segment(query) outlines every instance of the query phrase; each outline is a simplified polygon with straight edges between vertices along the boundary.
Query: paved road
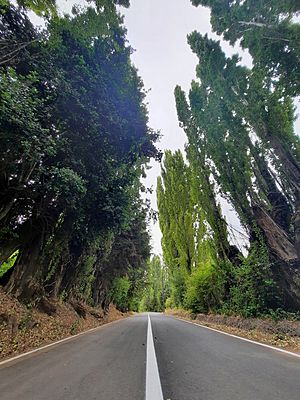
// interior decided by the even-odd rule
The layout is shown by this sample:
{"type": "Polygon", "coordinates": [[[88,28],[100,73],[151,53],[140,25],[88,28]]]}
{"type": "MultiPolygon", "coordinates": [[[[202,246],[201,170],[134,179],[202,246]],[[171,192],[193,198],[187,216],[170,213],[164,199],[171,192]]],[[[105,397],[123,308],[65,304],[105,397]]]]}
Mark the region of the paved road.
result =
{"type": "MultiPolygon", "coordinates": [[[[300,400],[300,358],[295,357],[266,348],[171,318],[157,314],[150,314],[153,338],[159,374],[164,400],[300,400]]],[[[99,328],[100,329],[11,363],[0,366],[0,400],[145,400],[146,374],[146,364],[148,386],[154,382],[156,375],[152,373],[153,363],[148,365],[147,359],[151,359],[147,342],[148,317],[146,313],[99,328]]]]}

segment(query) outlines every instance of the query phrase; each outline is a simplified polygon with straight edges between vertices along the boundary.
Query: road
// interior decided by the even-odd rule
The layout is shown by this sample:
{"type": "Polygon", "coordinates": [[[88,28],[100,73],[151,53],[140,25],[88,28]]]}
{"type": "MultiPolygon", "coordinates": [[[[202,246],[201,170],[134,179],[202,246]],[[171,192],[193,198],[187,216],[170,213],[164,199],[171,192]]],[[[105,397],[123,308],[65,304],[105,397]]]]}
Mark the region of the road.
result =
{"type": "Polygon", "coordinates": [[[146,400],[242,400],[300,400],[300,358],[270,349],[164,315],[150,313],[150,323],[148,314],[140,314],[103,327],[68,341],[0,366],[0,400],[146,400]]]}

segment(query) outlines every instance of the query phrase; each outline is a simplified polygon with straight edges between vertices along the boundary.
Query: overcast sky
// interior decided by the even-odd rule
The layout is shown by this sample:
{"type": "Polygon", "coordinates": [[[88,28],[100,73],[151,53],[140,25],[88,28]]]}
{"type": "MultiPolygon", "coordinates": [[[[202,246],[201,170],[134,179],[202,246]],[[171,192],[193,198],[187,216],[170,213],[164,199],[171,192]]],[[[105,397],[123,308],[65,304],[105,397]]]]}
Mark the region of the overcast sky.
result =
{"type": "MultiPolygon", "coordinates": [[[[161,131],[162,139],[158,145],[160,149],[183,150],[186,139],[184,132],[179,128],[175,106],[174,89],[178,83],[187,93],[191,82],[195,77],[195,70],[197,59],[188,46],[186,36],[194,30],[207,34],[212,38],[221,39],[211,32],[209,10],[203,7],[193,7],[190,0],[131,0],[130,9],[120,8],[121,13],[125,13],[125,25],[128,31],[128,41],[135,50],[132,59],[137,68],[146,88],[150,89],[147,98],[149,113],[149,125],[153,128],[161,131]]],[[[152,186],[154,190],[151,199],[152,208],[157,210],[155,189],[157,177],[160,173],[160,167],[157,162],[153,162],[147,176],[146,183],[148,187],[152,186]]],[[[161,254],[161,235],[158,223],[151,225],[153,253],[161,254]]],[[[238,52],[242,57],[242,63],[251,67],[251,59],[248,54],[230,46],[226,42],[222,42],[223,49],[228,56],[238,52]]],[[[64,0],[57,0],[59,9],[70,12],[72,4],[84,3],[84,1],[64,0]]],[[[230,211],[230,207],[224,205],[225,213],[234,227],[241,229],[236,216],[230,211]]]]}
{"type": "MultiPolygon", "coordinates": [[[[195,77],[195,69],[197,62],[197,58],[192,52],[187,43],[187,35],[195,30],[203,33],[208,33],[210,37],[220,39],[211,32],[210,21],[210,14],[207,8],[192,6],[190,0],[131,0],[131,7],[125,11],[125,25],[128,31],[128,39],[132,47],[136,50],[132,57],[133,62],[137,67],[147,89],[151,89],[147,97],[151,127],[160,130],[163,136],[158,146],[163,150],[168,149],[174,150],[179,149],[183,150],[186,139],[185,133],[179,128],[175,105],[174,88],[178,84],[188,93],[191,82],[195,77]]],[[[157,209],[155,189],[157,177],[160,173],[160,165],[156,162],[151,162],[152,168],[148,172],[146,184],[155,188],[151,198],[152,208],[157,209]]],[[[157,254],[161,253],[161,235],[158,223],[151,225],[153,252],[157,254]]],[[[225,205],[226,213],[230,215],[231,223],[240,230],[241,228],[234,214],[230,212],[230,207],[225,205]]],[[[228,56],[238,51],[225,43],[221,43],[228,56]]],[[[243,63],[250,66],[251,58],[243,52],[243,63]]]]}

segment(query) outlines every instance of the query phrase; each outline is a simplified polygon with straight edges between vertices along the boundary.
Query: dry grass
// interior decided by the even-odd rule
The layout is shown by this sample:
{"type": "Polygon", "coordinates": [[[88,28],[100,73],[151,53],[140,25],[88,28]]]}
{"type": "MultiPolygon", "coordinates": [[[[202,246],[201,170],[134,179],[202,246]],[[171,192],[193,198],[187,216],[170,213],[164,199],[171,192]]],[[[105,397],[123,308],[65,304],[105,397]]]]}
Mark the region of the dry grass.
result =
{"type": "Polygon", "coordinates": [[[53,305],[56,311],[50,315],[37,309],[22,304],[12,297],[7,295],[0,287],[0,359],[5,359],[39,347],[61,339],[104,324],[124,317],[129,315],[120,312],[111,305],[108,313],[104,314],[103,310],[99,308],[93,308],[80,304],[81,312],[75,307],[70,304],[57,302],[53,305]]]}

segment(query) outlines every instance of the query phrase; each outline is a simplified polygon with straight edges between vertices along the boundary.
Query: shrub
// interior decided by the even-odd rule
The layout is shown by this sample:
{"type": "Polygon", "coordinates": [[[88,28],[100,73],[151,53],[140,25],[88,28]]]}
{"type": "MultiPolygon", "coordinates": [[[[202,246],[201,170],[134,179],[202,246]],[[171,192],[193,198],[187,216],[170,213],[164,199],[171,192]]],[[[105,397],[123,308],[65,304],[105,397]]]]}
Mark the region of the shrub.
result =
{"type": "Polygon", "coordinates": [[[123,312],[127,310],[129,306],[129,302],[128,293],[131,285],[129,280],[128,277],[119,277],[115,278],[112,284],[110,291],[110,296],[111,300],[117,308],[118,309],[123,312]]]}
{"type": "Polygon", "coordinates": [[[252,317],[267,313],[269,309],[277,308],[279,304],[279,299],[276,293],[278,293],[276,286],[272,277],[268,252],[262,241],[253,243],[248,256],[239,267],[234,270],[234,284],[230,289],[229,301],[224,305],[223,310],[225,313],[238,314],[244,317],[252,317]]]}
{"type": "Polygon", "coordinates": [[[224,274],[221,269],[213,265],[207,265],[198,268],[193,271],[187,282],[187,289],[184,301],[185,308],[189,309],[193,312],[198,313],[204,313],[215,310],[220,306],[224,295],[224,274]]]}

